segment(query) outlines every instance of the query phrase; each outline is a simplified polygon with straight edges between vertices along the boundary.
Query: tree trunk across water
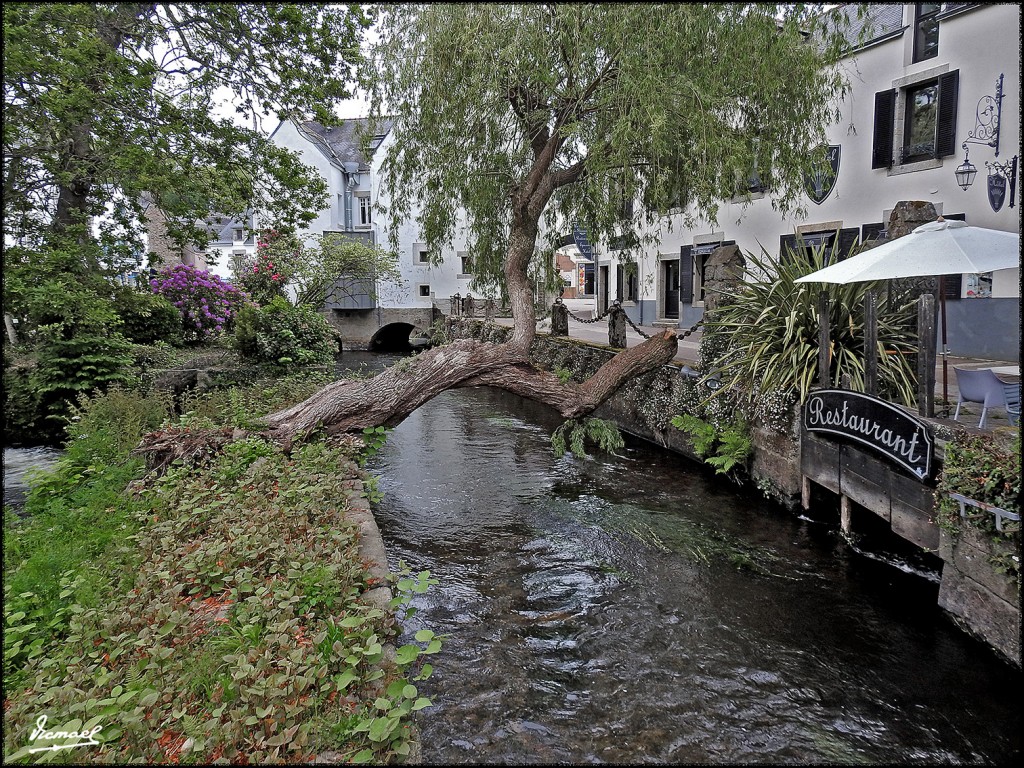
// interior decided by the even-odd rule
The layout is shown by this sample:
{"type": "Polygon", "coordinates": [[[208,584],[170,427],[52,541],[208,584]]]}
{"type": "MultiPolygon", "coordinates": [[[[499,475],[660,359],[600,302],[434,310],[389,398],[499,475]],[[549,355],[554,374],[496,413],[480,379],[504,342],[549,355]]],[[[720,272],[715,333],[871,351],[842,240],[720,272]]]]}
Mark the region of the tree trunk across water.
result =
{"type": "MultiPolygon", "coordinates": [[[[566,419],[578,419],[590,414],[630,379],[656,369],[673,359],[677,349],[677,337],[671,329],[616,355],[584,382],[563,382],[556,374],[534,367],[522,345],[513,342],[493,343],[463,338],[403,360],[372,378],[334,381],[306,400],[266,417],[268,429],[259,433],[289,446],[320,430],[329,435],[360,433],[366,428],[397,425],[420,406],[445,391],[462,387],[491,386],[549,405],[566,419]]],[[[200,433],[169,430],[148,434],[138,449],[152,469],[162,468],[175,459],[193,457],[218,450],[225,443],[247,435],[243,431],[226,429],[200,433]]]]}

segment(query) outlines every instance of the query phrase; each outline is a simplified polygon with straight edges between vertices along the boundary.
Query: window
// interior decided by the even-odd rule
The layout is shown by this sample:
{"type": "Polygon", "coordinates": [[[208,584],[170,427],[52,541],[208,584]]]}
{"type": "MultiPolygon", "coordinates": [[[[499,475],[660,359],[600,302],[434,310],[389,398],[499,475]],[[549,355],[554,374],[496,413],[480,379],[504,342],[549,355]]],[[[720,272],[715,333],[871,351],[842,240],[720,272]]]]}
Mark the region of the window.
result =
{"type": "Polygon", "coordinates": [[[418,263],[423,264],[430,264],[430,253],[427,249],[423,249],[418,252],[418,263]]]}
{"type": "Polygon", "coordinates": [[[245,238],[243,228],[233,228],[233,239],[235,243],[244,242],[245,238]]]}
{"type": "Polygon", "coordinates": [[[814,252],[824,248],[824,266],[843,260],[860,244],[861,227],[849,227],[851,228],[830,229],[813,232],[806,232],[794,235],[785,235],[780,238],[780,255],[783,263],[791,263],[794,258],[810,261],[814,252]]]}
{"type": "Polygon", "coordinates": [[[459,251],[458,254],[460,261],[460,275],[471,275],[473,270],[472,265],[472,257],[465,251],[459,251]]]}
{"type": "Polygon", "coordinates": [[[933,81],[906,90],[906,109],[902,158],[903,163],[918,161],[931,158],[935,155],[938,91],[937,81],[933,81]]]}
{"type": "Polygon", "coordinates": [[[430,298],[431,294],[430,284],[420,284],[419,287],[419,296],[430,298]]]}
{"type": "Polygon", "coordinates": [[[915,3],[914,43],[913,62],[920,62],[937,56],[938,52],[939,23],[936,17],[941,9],[941,3],[915,3]]]}
{"type": "Polygon", "coordinates": [[[621,302],[636,302],[638,298],[638,291],[637,266],[636,261],[625,265],[620,264],[616,266],[617,276],[617,282],[616,299],[621,302]]]}
{"type": "Polygon", "coordinates": [[[359,216],[358,225],[362,227],[369,227],[371,224],[371,211],[372,207],[370,197],[366,195],[364,196],[357,196],[359,211],[359,216]]]}
{"type": "Polygon", "coordinates": [[[875,115],[871,168],[893,168],[895,150],[898,146],[898,164],[902,165],[943,158],[956,152],[956,121],[959,81],[959,69],[949,72],[902,83],[898,87],[875,94],[875,115]]]}

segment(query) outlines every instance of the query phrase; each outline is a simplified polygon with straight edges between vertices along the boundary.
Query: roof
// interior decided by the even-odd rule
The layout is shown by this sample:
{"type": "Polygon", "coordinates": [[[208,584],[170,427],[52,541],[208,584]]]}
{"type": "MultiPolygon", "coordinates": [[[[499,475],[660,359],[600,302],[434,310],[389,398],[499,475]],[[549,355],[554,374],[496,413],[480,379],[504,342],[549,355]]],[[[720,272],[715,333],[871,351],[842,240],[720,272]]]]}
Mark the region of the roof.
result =
{"type": "Polygon", "coordinates": [[[357,118],[346,120],[336,127],[327,128],[317,121],[308,121],[297,123],[298,129],[323,151],[328,158],[343,167],[345,163],[358,163],[360,170],[368,170],[370,158],[365,156],[361,150],[360,141],[361,135],[375,127],[376,131],[370,144],[370,156],[391,129],[393,121],[382,118],[374,127],[369,118],[357,118]]]}

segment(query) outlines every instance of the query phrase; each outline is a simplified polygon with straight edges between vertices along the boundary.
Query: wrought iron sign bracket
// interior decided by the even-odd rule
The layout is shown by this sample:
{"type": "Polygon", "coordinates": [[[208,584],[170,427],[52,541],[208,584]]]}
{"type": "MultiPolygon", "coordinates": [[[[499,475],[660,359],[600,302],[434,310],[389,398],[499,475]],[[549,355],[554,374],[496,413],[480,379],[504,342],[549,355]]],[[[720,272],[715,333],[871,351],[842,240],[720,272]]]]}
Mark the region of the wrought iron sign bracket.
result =
{"type": "Polygon", "coordinates": [[[1001,103],[1003,99],[1003,82],[1004,76],[1001,72],[996,82],[995,98],[986,94],[979,100],[976,110],[976,126],[968,132],[967,137],[962,144],[962,148],[967,151],[969,142],[990,146],[994,148],[995,157],[999,157],[999,132],[1001,113],[1001,103]]]}

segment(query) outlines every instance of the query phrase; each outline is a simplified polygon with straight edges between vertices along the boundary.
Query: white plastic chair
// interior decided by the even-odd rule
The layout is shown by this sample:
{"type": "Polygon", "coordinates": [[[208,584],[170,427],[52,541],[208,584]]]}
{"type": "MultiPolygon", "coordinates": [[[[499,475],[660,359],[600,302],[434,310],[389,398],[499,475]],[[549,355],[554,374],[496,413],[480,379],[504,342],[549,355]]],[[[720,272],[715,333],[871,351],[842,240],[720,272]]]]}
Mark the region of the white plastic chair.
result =
{"type": "Polygon", "coordinates": [[[1012,384],[1003,384],[1005,404],[1008,420],[1012,426],[1019,426],[1021,409],[1020,405],[1021,389],[1020,382],[1012,384]]]}
{"type": "Polygon", "coordinates": [[[959,398],[953,420],[957,422],[962,404],[966,402],[982,403],[982,410],[978,428],[984,428],[988,410],[993,407],[1006,406],[1006,399],[1004,389],[1004,384],[990,369],[968,370],[954,367],[959,391],[959,398]]]}

